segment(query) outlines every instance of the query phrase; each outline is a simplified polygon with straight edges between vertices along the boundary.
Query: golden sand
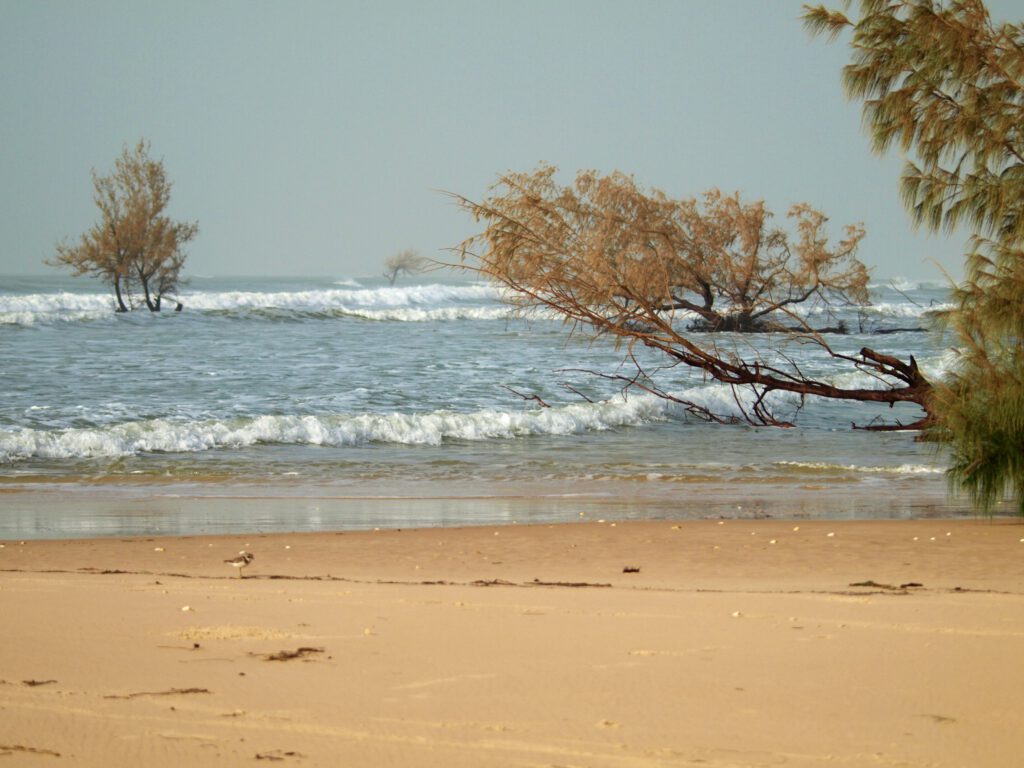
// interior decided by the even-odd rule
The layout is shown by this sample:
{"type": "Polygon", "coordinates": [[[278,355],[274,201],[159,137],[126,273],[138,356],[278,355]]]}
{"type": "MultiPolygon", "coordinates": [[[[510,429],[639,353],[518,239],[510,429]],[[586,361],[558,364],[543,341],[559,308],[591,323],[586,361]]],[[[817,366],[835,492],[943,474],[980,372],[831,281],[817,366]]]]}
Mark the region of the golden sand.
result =
{"type": "Polygon", "coordinates": [[[268,763],[302,766],[708,766],[1019,766],[1024,749],[1024,526],[1015,521],[732,522],[728,521],[601,523],[346,533],[4,542],[0,557],[0,765],[235,766],[268,763]],[[223,560],[245,549],[256,555],[242,577],[223,560]]]}

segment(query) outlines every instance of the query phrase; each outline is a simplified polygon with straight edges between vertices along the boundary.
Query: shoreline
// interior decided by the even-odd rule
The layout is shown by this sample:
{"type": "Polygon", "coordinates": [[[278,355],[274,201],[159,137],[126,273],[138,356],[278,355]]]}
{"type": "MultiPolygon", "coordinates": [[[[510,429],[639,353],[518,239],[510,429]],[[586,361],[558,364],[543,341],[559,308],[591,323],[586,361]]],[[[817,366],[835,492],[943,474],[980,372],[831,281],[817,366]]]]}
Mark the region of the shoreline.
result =
{"type": "Polygon", "coordinates": [[[776,519],[784,520],[971,519],[975,516],[966,500],[951,498],[942,483],[901,487],[889,483],[857,488],[836,488],[804,483],[694,483],[687,486],[626,483],[579,483],[566,488],[564,483],[517,484],[511,489],[498,484],[395,483],[383,494],[332,486],[219,484],[200,486],[182,483],[171,485],[127,485],[0,487],[0,540],[83,538],[113,536],[155,536],[372,530],[376,528],[448,528],[466,525],[510,525],[563,523],[599,519],[629,520],[776,519]]]}
{"type": "Polygon", "coordinates": [[[372,531],[5,541],[0,549],[0,611],[7,619],[0,653],[0,756],[42,764],[97,766],[129,761],[154,766],[235,766],[264,760],[296,765],[539,766],[677,766],[697,761],[712,768],[793,765],[1016,766],[1024,744],[1024,716],[1019,706],[1024,674],[1018,655],[1024,636],[1024,523],[1001,518],[964,520],[764,520],[616,521],[372,531]],[[256,554],[243,579],[223,560],[243,549],[256,554]]]}

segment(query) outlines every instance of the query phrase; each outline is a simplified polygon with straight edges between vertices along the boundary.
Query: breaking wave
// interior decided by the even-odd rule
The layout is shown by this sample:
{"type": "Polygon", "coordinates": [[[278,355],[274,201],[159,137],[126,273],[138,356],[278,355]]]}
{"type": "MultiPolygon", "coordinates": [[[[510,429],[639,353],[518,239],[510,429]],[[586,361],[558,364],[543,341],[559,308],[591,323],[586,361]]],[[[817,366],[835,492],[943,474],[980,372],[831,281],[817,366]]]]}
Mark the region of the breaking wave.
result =
{"type": "Polygon", "coordinates": [[[775,466],[813,474],[831,474],[837,472],[850,472],[860,474],[907,475],[921,475],[942,474],[946,471],[940,467],[912,464],[906,464],[895,466],[867,466],[821,462],[777,461],[775,466]]]}
{"type": "MultiPolygon", "coordinates": [[[[506,289],[486,283],[452,284],[435,283],[418,285],[366,287],[347,279],[325,289],[272,291],[245,290],[233,291],[200,290],[183,292],[179,297],[187,314],[271,319],[353,317],[380,321],[409,322],[505,319],[514,312],[505,301],[506,289]]],[[[31,326],[37,324],[72,323],[111,319],[113,315],[113,301],[109,294],[60,292],[0,295],[0,325],[31,326]]],[[[870,306],[845,308],[840,314],[853,332],[866,321],[869,330],[886,324],[911,327],[922,325],[928,312],[949,308],[948,304],[929,299],[927,305],[899,297],[879,296],[879,300],[870,306]]],[[[818,325],[835,322],[816,308],[808,306],[794,312],[818,325]]],[[[681,322],[694,318],[680,311],[676,317],[681,322]]],[[[538,318],[552,318],[549,312],[537,312],[538,318]]]]}
{"type": "MultiPolygon", "coordinates": [[[[187,312],[220,315],[294,316],[311,317],[359,317],[368,319],[407,322],[505,318],[509,315],[509,308],[501,302],[502,292],[496,287],[483,284],[450,285],[436,284],[363,288],[353,281],[342,281],[336,289],[270,292],[258,291],[209,291],[183,292],[179,297],[187,312]]],[[[30,326],[39,323],[70,323],[111,318],[115,305],[108,294],[59,292],[0,296],[0,325],[30,326]]]]}
{"type": "Polygon", "coordinates": [[[323,415],[319,416],[269,415],[221,420],[173,421],[165,419],[143,420],[102,427],[43,430],[29,428],[0,431],[0,464],[27,459],[63,459],[130,456],[148,453],[191,453],[223,448],[241,448],[261,444],[278,444],[344,447],[378,443],[436,446],[451,440],[474,441],[544,435],[566,435],[640,425],[668,418],[671,408],[664,400],[647,396],[524,411],[502,411],[487,409],[466,413],[441,410],[425,413],[371,413],[323,415]]]}

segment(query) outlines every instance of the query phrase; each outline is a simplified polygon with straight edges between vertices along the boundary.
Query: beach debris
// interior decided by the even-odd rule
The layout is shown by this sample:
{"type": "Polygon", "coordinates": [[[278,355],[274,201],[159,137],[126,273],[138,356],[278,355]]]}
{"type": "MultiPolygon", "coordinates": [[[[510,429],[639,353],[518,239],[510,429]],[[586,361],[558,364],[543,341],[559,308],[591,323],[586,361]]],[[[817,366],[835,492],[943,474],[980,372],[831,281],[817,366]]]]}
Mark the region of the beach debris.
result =
{"type": "Polygon", "coordinates": [[[285,661],[297,659],[304,659],[315,654],[323,653],[325,649],[321,647],[300,647],[292,651],[288,650],[284,650],[268,654],[251,654],[254,655],[260,655],[264,661],[285,661]]]}
{"type": "Polygon", "coordinates": [[[125,694],[113,694],[104,696],[105,699],[131,699],[139,697],[154,696],[188,695],[195,694],[210,694],[211,690],[204,688],[173,688],[161,691],[140,692],[136,692],[125,694]]]}
{"type": "Polygon", "coordinates": [[[304,755],[296,751],[273,750],[273,751],[262,753],[256,753],[255,758],[256,760],[279,761],[283,761],[287,758],[302,758],[304,755]]]}
{"type": "Polygon", "coordinates": [[[513,582],[501,579],[490,579],[488,580],[476,580],[470,583],[470,586],[484,587],[499,586],[516,586],[513,582]]]}
{"type": "Polygon", "coordinates": [[[734,618],[739,618],[743,616],[743,615],[739,610],[732,612],[731,616],[734,618]]]}
{"type": "Polygon", "coordinates": [[[193,608],[189,605],[184,605],[186,606],[182,606],[181,611],[184,612],[194,612],[195,609],[193,608]]]}
{"type": "Polygon", "coordinates": [[[768,543],[773,545],[777,543],[777,540],[775,539],[771,539],[768,543]]]}
{"type": "Polygon", "coordinates": [[[630,566],[628,565],[623,567],[622,572],[625,573],[639,573],[641,569],[639,566],[630,566]]]}
{"type": "Polygon", "coordinates": [[[166,548],[162,547],[154,547],[153,551],[156,552],[164,552],[166,548]]]}
{"type": "Polygon", "coordinates": [[[572,588],[586,588],[590,587],[599,588],[610,588],[612,585],[608,583],[572,582],[556,582],[542,581],[536,578],[530,583],[523,586],[563,587],[572,588]]]}
{"type": "Polygon", "coordinates": [[[833,532],[829,532],[827,535],[827,537],[834,537],[835,535],[835,533],[833,532]]]}
{"type": "Polygon", "coordinates": [[[800,526],[795,526],[791,529],[795,532],[796,532],[800,530],[800,526]]]}
{"type": "Polygon", "coordinates": [[[860,587],[878,589],[889,591],[904,592],[908,589],[913,588],[922,588],[924,584],[917,582],[907,582],[896,585],[881,583],[871,580],[867,580],[859,582],[851,583],[848,586],[855,587],[860,587]]]}
{"type": "Polygon", "coordinates": [[[18,744],[8,745],[10,744],[0,744],[0,756],[4,756],[12,754],[16,752],[22,753],[60,757],[60,753],[49,749],[32,747],[18,744]]]}
{"type": "Polygon", "coordinates": [[[895,585],[880,583],[873,580],[865,580],[865,581],[850,583],[849,586],[854,587],[861,587],[891,590],[896,590],[900,588],[895,586],[895,585]]]}
{"type": "Polygon", "coordinates": [[[28,680],[23,680],[22,684],[26,686],[33,687],[41,686],[49,684],[57,683],[57,680],[52,679],[40,680],[30,679],[28,680]]]}

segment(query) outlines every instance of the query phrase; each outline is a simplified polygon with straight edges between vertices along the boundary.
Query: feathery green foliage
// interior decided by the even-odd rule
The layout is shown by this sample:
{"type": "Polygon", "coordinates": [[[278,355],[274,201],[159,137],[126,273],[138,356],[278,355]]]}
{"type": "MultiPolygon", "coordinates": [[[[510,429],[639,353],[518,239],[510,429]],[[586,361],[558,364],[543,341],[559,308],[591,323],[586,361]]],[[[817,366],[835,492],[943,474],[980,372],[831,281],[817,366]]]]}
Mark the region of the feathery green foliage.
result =
{"type": "Polygon", "coordinates": [[[953,454],[949,475],[954,487],[966,490],[980,509],[989,513],[1007,492],[1017,496],[1024,514],[1024,25],[994,24],[982,0],[860,0],[857,19],[823,6],[805,7],[804,22],[813,34],[828,34],[832,40],[845,29],[851,29],[852,62],[844,68],[843,83],[849,98],[864,101],[863,118],[878,153],[896,146],[911,154],[902,174],[901,197],[916,223],[934,231],[951,231],[961,225],[973,230],[963,282],[953,290],[954,308],[941,319],[959,340],[957,365],[949,380],[934,390],[935,434],[949,442],[953,454]]]}

